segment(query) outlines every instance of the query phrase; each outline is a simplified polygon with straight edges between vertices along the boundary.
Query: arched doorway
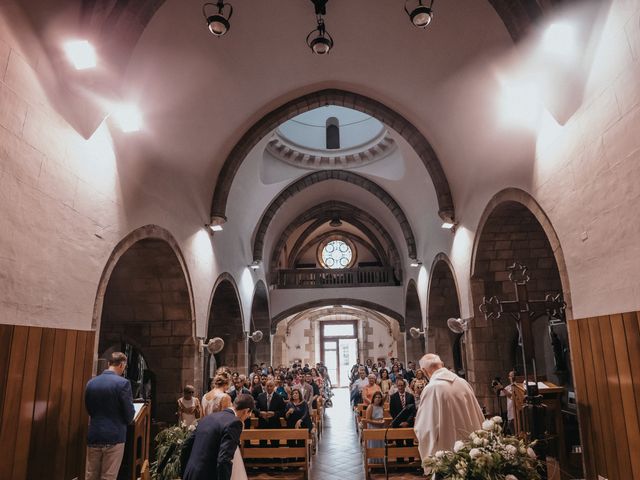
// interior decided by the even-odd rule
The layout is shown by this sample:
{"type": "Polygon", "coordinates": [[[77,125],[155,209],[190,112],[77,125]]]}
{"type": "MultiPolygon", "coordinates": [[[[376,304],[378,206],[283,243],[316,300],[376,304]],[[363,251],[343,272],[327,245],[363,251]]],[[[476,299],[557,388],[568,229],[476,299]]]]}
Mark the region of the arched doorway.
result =
{"type": "Polygon", "coordinates": [[[175,422],[175,403],[185,384],[194,382],[196,350],[194,341],[191,299],[188,281],[177,246],[169,234],[155,227],[145,227],[151,235],[160,233],[165,238],[142,238],[136,242],[135,238],[145,234],[137,231],[119,245],[112,256],[115,266],[108,265],[107,270],[112,270],[104,286],[104,297],[100,319],[98,350],[99,370],[106,368],[105,356],[111,351],[118,350],[125,352],[129,359],[126,375],[131,381],[134,398],[152,399],[152,416],[156,421],[175,422]]]}
{"type": "Polygon", "coordinates": [[[205,385],[208,387],[216,368],[224,365],[240,372],[247,372],[247,362],[246,339],[243,327],[242,311],[235,282],[230,274],[222,274],[218,279],[215,286],[211,304],[207,332],[207,340],[216,337],[221,337],[225,344],[223,350],[212,357],[205,351],[204,373],[205,385]]]}
{"type": "Polygon", "coordinates": [[[263,336],[261,342],[255,342],[249,339],[249,362],[251,365],[255,364],[266,363],[267,365],[271,364],[271,321],[269,311],[268,292],[264,283],[260,279],[257,283],[255,288],[251,311],[250,334],[258,330],[262,332],[263,336]]]}
{"type": "Polygon", "coordinates": [[[421,336],[417,338],[413,338],[409,333],[412,326],[422,331],[422,317],[420,301],[415,281],[410,280],[408,286],[406,296],[405,320],[406,358],[407,362],[412,361],[417,363],[426,352],[425,338],[421,336]]]}
{"type": "Polygon", "coordinates": [[[448,368],[452,368],[460,374],[464,374],[464,365],[462,348],[463,334],[457,334],[448,329],[447,322],[448,318],[459,318],[460,314],[459,299],[455,279],[447,257],[441,254],[436,257],[432,266],[428,292],[427,341],[428,351],[437,353],[448,368]]]}
{"type": "MultiPolygon", "coordinates": [[[[547,294],[556,294],[564,291],[564,297],[568,302],[569,296],[567,278],[561,249],[550,223],[536,202],[527,193],[512,189],[500,193],[489,204],[481,222],[475,246],[471,286],[475,317],[472,321],[467,340],[469,377],[478,395],[489,410],[497,411],[495,393],[491,389],[491,379],[498,377],[504,379],[509,371],[515,368],[518,375],[523,375],[522,352],[518,342],[518,334],[513,321],[507,317],[487,321],[478,309],[484,297],[496,296],[504,300],[515,299],[514,285],[509,279],[508,267],[516,260],[527,266],[530,279],[528,286],[530,300],[544,299],[547,294]]],[[[570,367],[568,335],[566,324],[550,326],[545,315],[532,323],[537,374],[552,382],[566,387],[569,391],[573,391],[570,367]]]]}

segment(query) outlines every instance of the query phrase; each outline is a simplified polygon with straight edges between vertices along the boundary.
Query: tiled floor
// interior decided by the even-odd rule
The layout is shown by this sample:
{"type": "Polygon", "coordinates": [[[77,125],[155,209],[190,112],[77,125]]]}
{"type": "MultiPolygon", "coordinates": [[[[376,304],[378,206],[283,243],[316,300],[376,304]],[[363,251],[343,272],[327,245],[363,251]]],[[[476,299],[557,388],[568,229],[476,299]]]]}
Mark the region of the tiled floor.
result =
{"type": "MultiPolygon", "coordinates": [[[[345,480],[365,480],[365,475],[361,450],[354,419],[349,403],[348,391],[344,389],[334,389],[333,407],[326,410],[324,429],[317,452],[312,459],[310,475],[310,480],[319,480],[339,478],[345,480]]],[[[284,478],[296,478],[289,474],[270,472],[250,476],[256,480],[270,480],[284,478]]],[[[395,480],[404,480],[425,478],[416,474],[395,474],[391,473],[389,478],[395,480]]],[[[384,474],[374,474],[371,479],[385,479],[384,474]]],[[[301,474],[296,476],[301,479],[301,474]]]]}

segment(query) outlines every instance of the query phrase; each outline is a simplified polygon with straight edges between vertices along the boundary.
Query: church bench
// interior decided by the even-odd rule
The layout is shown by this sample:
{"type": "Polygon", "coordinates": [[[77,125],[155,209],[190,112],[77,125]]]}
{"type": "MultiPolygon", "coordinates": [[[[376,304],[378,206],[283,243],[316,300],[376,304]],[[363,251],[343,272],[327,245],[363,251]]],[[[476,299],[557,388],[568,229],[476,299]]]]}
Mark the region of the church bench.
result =
{"type": "Polygon", "coordinates": [[[282,467],[301,467],[306,480],[308,476],[310,453],[310,435],[307,429],[254,429],[242,431],[240,446],[245,465],[249,468],[258,467],[273,467],[281,465],[272,460],[283,460],[282,467]],[[304,446],[288,446],[287,440],[304,441],[304,446]],[[276,447],[271,445],[271,440],[279,440],[280,444],[276,447]],[[267,441],[266,445],[259,445],[260,440],[267,441]]]}
{"type": "MultiPolygon", "coordinates": [[[[387,463],[388,467],[421,467],[421,463],[419,451],[417,445],[417,440],[413,428],[392,428],[387,431],[387,463]],[[406,446],[400,447],[396,445],[396,440],[413,440],[414,444],[411,448],[406,446]],[[404,462],[398,462],[398,458],[403,458],[404,462]],[[409,462],[410,457],[414,460],[409,462]]],[[[370,478],[371,470],[378,468],[384,468],[384,463],[372,463],[372,459],[383,459],[385,452],[384,446],[372,447],[367,446],[369,441],[384,441],[386,428],[378,429],[362,429],[362,435],[364,458],[364,463],[367,479],[370,478]]]]}

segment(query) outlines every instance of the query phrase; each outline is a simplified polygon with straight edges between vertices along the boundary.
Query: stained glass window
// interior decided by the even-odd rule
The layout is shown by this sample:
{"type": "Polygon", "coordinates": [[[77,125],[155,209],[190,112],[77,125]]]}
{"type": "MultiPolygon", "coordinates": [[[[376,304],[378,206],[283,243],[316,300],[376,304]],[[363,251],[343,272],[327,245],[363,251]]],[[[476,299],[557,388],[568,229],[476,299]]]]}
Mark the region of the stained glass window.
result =
{"type": "Polygon", "coordinates": [[[341,240],[332,240],[324,245],[321,256],[323,264],[326,268],[333,269],[347,268],[350,264],[353,257],[353,253],[351,248],[348,244],[341,240]]]}

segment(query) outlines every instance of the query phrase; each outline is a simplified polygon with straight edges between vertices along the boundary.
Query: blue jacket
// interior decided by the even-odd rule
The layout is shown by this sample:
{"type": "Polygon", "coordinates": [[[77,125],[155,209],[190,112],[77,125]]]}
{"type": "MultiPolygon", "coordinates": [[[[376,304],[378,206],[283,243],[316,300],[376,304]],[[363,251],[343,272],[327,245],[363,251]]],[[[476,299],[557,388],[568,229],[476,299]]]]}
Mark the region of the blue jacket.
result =
{"type": "Polygon", "coordinates": [[[119,443],[125,443],[127,426],[133,421],[134,411],[131,386],[128,380],[109,370],[105,370],[102,374],[90,380],[87,384],[85,392],[85,405],[90,418],[90,423],[88,433],[88,445],[111,445],[119,443]]]}
{"type": "Polygon", "coordinates": [[[231,409],[227,409],[206,416],[199,421],[194,434],[186,438],[181,451],[182,480],[229,480],[231,477],[234,453],[238,447],[242,430],[242,424],[231,409]]]}

